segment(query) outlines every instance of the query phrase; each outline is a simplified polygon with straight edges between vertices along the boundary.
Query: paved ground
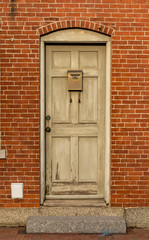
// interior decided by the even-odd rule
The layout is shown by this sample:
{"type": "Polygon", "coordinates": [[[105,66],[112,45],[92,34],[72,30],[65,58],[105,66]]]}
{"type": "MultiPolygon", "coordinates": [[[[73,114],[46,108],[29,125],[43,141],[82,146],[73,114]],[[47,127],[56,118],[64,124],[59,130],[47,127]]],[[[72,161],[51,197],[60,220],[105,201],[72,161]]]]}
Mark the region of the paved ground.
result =
{"type": "Polygon", "coordinates": [[[128,229],[127,234],[114,234],[107,236],[106,236],[99,234],[25,234],[25,229],[23,228],[8,228],[0,227],[0,240],[149,240],[149,229],[128,229]]]}

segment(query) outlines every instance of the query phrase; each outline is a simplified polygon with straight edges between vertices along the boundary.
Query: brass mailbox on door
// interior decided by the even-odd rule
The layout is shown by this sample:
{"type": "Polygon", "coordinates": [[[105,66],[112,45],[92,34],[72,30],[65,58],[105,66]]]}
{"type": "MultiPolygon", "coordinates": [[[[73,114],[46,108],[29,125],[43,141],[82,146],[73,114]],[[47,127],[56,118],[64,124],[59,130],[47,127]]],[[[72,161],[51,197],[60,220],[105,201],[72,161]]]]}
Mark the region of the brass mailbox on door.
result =
{"type": "Polygon", "coordinates": [[[68,70],[68,90],[71,91],[82,91],[83,89],[83,72],[80,70],[68,70]]]}

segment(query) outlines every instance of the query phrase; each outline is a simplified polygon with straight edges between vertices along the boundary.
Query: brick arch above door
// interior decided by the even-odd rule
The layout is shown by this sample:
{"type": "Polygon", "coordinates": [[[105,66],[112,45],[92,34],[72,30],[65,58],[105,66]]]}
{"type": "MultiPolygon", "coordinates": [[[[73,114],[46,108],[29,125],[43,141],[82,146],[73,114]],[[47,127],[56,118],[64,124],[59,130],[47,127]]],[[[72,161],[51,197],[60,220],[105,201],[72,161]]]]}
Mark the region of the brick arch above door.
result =
{"type": "Polygon", "coordinates": [[[60,21],[48,24],[41,27],[37,29],[37,34],[41,35],[41,36],[49,33],[52,32],[63,29],[80,28],[94,31],[100,33],[110,36],[114,35],[115,29],[102,24],[98,24],[93,22],[82,20],[67,20],[65,21],[60,21]]]}

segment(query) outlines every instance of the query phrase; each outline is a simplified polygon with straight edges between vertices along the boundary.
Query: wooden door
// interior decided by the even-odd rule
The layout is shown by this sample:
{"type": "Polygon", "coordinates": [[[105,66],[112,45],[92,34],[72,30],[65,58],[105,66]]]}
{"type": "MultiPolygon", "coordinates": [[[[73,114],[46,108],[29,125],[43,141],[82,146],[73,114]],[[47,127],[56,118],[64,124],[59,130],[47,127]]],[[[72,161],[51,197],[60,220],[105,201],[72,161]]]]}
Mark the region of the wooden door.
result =
{"type": "Polygon", "coordinates": [[[46,132],[46,198],[99,198],[104,198],[104,150],[105,108],[105,46],[97,45],[98,46],[87,45],[83,46],[75,45],[46,45],[46,116],[49,115],[51,119],[46,121],[46,127],[50,127],[51,132],[46,132]],[[83,70],[83,92],[68,92],[67,70],[83,70]]]}

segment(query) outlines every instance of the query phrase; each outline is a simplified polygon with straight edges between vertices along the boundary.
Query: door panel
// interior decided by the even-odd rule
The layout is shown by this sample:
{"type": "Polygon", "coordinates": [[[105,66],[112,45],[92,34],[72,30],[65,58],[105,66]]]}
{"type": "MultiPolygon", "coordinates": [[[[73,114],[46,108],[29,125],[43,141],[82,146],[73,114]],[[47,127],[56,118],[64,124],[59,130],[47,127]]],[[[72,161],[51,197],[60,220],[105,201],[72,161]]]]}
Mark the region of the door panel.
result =
{"type": "Polygon", "coordinates": [[[97,138],[87,137],[80,137],[79,140],[79,182],[97,182],[97,165],[98,160],[97,147],[97,138]]]}
{"type": "Polygon", "coordinates": [[[52,67],[55,68],[64,68],[62,67],[67,68],[65,67],[69,68],[71,65],[71,52],[65,51],[53,51],[52,54],[52,67]]]}
{"type": "Polygon", "coordinates": [[[85,182],[83,183],[76,184],[72,184],[54,183],[52,184],[52,188],[50,192],[50,196],[48,193],[47,198],[49,199],[51,194],[52,198],[55,196],[55,198],[66,198],[68,194],[68,198],[71,198],[69,197],[74,196],[74,199],[77,195],[79,197],[77,198],[83,197],[88,198],[85,196],[93,196],[94,199],[97,195],[97,184],[91,182],[87,183],[85,182]]]}
{"type": "Polygon", "coordinates": [[[72,197],[76,198],[89,197],[104,197],[104,130],[105,108],[104,104],[105,90],[105,46],[97,46],[61,45],[46,45],[46,114],[51,116],[50,120],[45,123],[51,128],[51,132],[46,134],[46,183],[47,187],[46,198],[68,198],[72,197]],[[67,70],[83,70],[83,92],[69,92],[67,84],[67,70]]]}
{"type": "Polygon", "coordinates": [[[67,89],[67,79],[65,78],[60,77],[58,78],[53,77],[52,80],[52,118],[54,123],[69,123],[70,121],[70,106],[69,93],[67,89]]]}
{"type": "Polygon", "coordinates": [[[70,138],[63,137],[55,138],[57,137],[53,138],[52,139],[52,163],[51,161],[52,167],[52,182],[66,182],[70,181],[70,138]]]}
{"type": "Polygon", "coordinates": [[[97,121],[97,103],[98,103],[97,99],[98,85],[98,79],[96,78],[85,78],[84,76],[83,85],[83,94],[80,94],[80,98],[81,104],[79,104],[79,122],[82,123],[96,123],[97,121]]]}
{"type": "Polygon", "coordinates": [[[89,68],[87,69],[97,68],[98,64],[98,51],[79,51],[79,65],[80,69],[83,68],[89,68]]]}

